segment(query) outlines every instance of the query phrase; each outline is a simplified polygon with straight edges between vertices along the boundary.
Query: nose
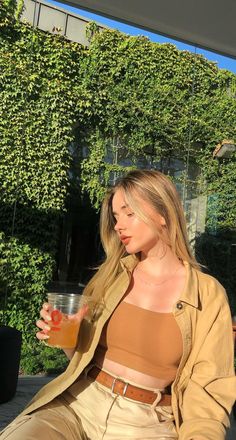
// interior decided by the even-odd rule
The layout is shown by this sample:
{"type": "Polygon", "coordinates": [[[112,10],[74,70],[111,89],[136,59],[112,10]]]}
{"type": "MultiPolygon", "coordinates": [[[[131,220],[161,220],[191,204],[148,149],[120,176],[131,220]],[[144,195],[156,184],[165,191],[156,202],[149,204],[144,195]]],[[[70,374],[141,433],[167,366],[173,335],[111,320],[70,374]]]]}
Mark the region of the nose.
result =
{"type": "Polygon", "coordinates": [[[117,233],[118,232],[125,229],[124,221],[123,223],[122,221],[120,218],[116,220],[116,225],[115,223],[114,229],[117,233]]]}

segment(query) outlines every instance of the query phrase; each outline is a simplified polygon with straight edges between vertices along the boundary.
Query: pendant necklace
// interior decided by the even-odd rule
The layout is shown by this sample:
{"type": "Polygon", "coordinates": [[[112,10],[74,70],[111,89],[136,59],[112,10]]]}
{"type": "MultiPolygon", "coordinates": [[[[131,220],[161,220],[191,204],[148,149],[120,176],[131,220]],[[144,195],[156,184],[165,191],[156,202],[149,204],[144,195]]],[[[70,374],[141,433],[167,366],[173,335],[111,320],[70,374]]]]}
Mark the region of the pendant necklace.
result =
{"type": "Polygon", "coordinates": [[[172,276],[158,283],[150,282],[147,281],[142,278],[139,273],[141,272],[137,269],[135,269],[134,273],[135,273],[137,277],[143,284],[151,286],[158,286],[163,284],[172,279],[180,268],[181,267],[177,267],[177,269],[175,271],[172,275],[172,276]]]}

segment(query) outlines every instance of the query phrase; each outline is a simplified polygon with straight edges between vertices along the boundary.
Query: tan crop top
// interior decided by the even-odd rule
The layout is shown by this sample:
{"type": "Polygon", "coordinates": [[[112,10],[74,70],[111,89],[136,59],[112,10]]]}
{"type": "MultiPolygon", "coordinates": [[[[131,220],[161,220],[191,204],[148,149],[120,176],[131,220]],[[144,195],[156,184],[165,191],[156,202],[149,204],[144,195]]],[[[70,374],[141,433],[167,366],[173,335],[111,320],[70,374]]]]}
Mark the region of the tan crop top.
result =
{"type": "Polygon", "coordinates": [[[178,326],[172,313],[160,313],[141,308],[135,305],[122,301],[118,306],[104,328],[101,335],[98,348],[99,354],[104,357],[127,367],[148,375],[161,379],[168,380],[170,384],[175,377],[182,353],[182,337],[178,326]]]}

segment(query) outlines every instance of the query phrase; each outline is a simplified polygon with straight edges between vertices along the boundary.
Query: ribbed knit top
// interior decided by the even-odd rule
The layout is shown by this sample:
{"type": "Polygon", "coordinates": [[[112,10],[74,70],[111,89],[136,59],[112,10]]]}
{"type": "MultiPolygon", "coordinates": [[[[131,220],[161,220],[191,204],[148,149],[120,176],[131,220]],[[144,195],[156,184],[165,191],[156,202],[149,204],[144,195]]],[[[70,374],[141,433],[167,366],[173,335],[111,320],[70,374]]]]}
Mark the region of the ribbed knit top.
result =
{"type": "Polygon", "coordinates": [[[165,379],[170,383],[174,380],[181,357],[182,353],[182,339],[180,331],[172,313],[163,313],[151,311],[126,302],[122,301],[115,310],[103,330],[98,347],[99,352],[103,357],[140,372],[160,379],[165,379]]]}

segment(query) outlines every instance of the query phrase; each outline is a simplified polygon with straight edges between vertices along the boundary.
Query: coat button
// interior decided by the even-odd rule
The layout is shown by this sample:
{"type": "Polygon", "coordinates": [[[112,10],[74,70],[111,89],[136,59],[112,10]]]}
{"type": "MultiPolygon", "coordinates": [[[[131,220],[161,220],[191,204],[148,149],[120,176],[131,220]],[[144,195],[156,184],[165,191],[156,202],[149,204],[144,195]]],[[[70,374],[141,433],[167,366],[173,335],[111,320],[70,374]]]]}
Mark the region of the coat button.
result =
{"type": "Polygon", "coordinates": [[[179,310],[183,309],[183,306],[182,302],[178,302],[176,305],[177,309],[179,310]]]}

